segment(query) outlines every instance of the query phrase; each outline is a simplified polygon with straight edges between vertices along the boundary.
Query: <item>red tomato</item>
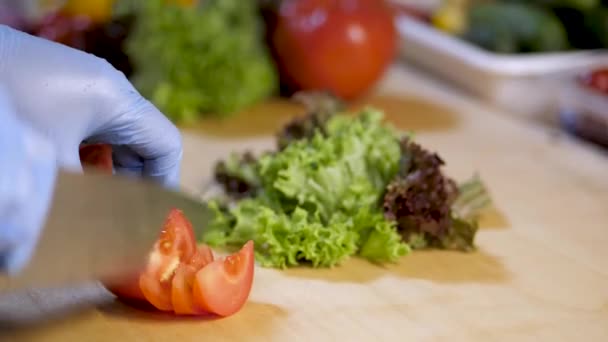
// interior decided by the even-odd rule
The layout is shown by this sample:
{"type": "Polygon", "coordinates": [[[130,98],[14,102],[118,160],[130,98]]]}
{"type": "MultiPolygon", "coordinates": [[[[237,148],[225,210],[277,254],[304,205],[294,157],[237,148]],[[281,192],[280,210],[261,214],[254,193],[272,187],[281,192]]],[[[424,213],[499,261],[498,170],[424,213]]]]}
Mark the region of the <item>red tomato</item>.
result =
{"type": "Polygon", "coordinates": [[[117,297],[127,299],[141,301],[146,301],[146,298],[140,288],[139,284],[139,280],[140,274],[135,274],[131,278],[125,279],[121,284],[109,283],[105,283],[104,286],[112,293],[117,297]]]}
{"type": "Polygon", "coordinates": [[[112,173],[113,169],[112,150],[111,145],[99,144],[91,144],[87,145],[82,145],[79,150],[79,154],[81,163],[84,168],[89,167],[112,173]]]}
{"type": "Polygon", "coordinates": [[[171,294],[172,298],[173,309],[176,314],[186,315],[199,314],[205,312],[202,308],[195,304],[193,297],[193,284],[195,279],[195,275],[198,271],[212,262],[213,262],[214,258],[212,250],[206,245],[201,245],[197,250],[190,260],[188,264],[181,264],[176,271],[172,283],[172,290],[171,294]]]}
{"type": "Polygon", "coordinates": [[[159,239],[155,244],[153,250],[150,254],[146,268],[140,277],[139,281],[139,285],[146,299],[159,310],[168,311],[173,309],[171,301],[171,294],[172,280],[175,272],[181,263],[188,263],[196,251],[196,243],[190,222],[184,217],[182,212],[178,210],[173,210],[168,217],[161,232],[159,239]]]}
{"type": "MultiPolygon", "coordinates": [[[[212,250],[206,244],[197,247],[192,225],[180,210],[174,209],[169,213],[159,236],[148,258],[148,263],[143,271],[119,283],[113,282],[104,284],[108,290],[120,298],[139,301],[145,300],[161,311],[171,311],[181,315],[195,315],[207,312],[225,316],[233,314],[243,306],[249,295],[252,286],[254,267],[253,242],[248,242],[239,252],[228,257],[224,260],[215,260],[212,250]]],[[[111,145],[88,145],[80,148],[80,158],[83,165],[104,169],[111,172],[111,145]]]]}
{"type": "Polygon", "coordinates": [[[608,94],[608,68],[603,69],[599,69],[594,71],[589,75],[583,79],[583,83],[592,88],[605,94],[608,94]]]}
{"type": "Polygon", "coordinates": [[[251,290],[254,272],[254,248],[253,241],[248,241],[238,253],[229,256],[224,260],[216,260],[203,268],[196,273],[193,289],[193,297],[196,304],[207,311],[222,316],[228,316],[233,314],[242,308],[249,295],[251,290]]]}
{"type": "Polygon", "coordinates": [[[210,247],[206,245],[201,245],[197,250],[190,260],[189,264],[197,269],[197,270],[202,268],[210,263],[214,261],[213,253],[210,247]]]}
{"type": "Polygon", "coordinates": [[[146,269],[140,274],[128,279],[120,284],[105,284],[107,288],[119,298],[145,300],[161,311],[171,311],[181,315],[193,315],[209,313],[225,316],[233,314],[242,308],[248,297],[252,287],[254,267],[253,241],[248,242],[240,251],[221,260],[214,260],[213,252],[208,246],[202,245],[195,249],[193,231],[190,223],[179,210],[173,210],[166,221],[161,235],[149,257],[146,269]]]}
{"type": "Polygon", "coordinates": [[[182,264],[178,268],[172,281],[172,288],[171,297],[174,313],[181,315],[191,315],[203,313],[203,309],[195,304],[193,297],[193,286],[196,272],[199,270],[191,265],[182,264]]]}
{"type": "Polygon", "coordinates": [[[369,90],[382,75],[396,54],[397,34],[393,19],[393,11],[383,0],[284,0],[280,6],[277,17],[271,26],[271,42],[274,54],[285,83],[296,90],[315,90],[330,91],[335,95],[347,100],[357,98],[369,90]]]}

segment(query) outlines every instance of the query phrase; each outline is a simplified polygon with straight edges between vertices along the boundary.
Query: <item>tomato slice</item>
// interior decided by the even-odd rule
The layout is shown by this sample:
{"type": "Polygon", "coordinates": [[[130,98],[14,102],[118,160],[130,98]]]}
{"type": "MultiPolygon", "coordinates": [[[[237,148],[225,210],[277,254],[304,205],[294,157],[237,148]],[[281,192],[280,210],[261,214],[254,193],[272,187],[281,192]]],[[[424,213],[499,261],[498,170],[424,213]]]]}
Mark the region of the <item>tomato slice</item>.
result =
{"type": "Polygon", "coordinates": [[[252,286],[254,271],[254,246],[253,241],[248,241],[240,251],[227,257],[223,260],[216,260],[201,269],[196,273],[193,288],[193,298],[196,305],[211,313],[223,316],[228,316],[233,314],[240,310],[246,301],[250,293],[252,286]]]}
{"type": "Polygon", "coordinates": [[[204,313],[204,310],[194,303],[192,291],[195,275],[199,270],[211,263],[214,259],[213,253],[210,247],[204,244],[201,244],[190,260],[188,264],[181,264],[176,271],[172,283],[172,302],[174,312],[179,315],[192,315],[204,313]]]}
{"type": "Polygon", "coordinates": [[[202,268],[214,261],[213,253],[210,247],[202,243],[198,248],[196,252],[190,260],[189,265],[193,266],[197,271],[202,268]]]}
{"type": "Polygon", "coordinates": [[[155,244],[153,250],[150,254],[146,268],[141,276],[139,280],[139,285],[143,294],[149,302],[160,310],[168,311],[172,310],[171,299],[171,289],[173,276],[178,267],[182,263],[188,263],[196,251],[196,243],[191,224],[184,216],[182,211],[175,209],[170,212],[159,238],[155,244]]]}
{"type": "Polygon", "coordinates": [[[108,291],[109,291],[119,298],[145,301],[146,299],[143,293],[140,288],[139,283],[140,274],[136,274],[131,277],[126,279],[120,283],[104,283],[104,285],[108,291]]]}
{"type": "Polygon", "coordinates": [[[178,268],[172,281],[172,287],[171,298],[174,312],[179,315],[196,315],[204,312],[201,308],[196,305],[193,299],[192,289],[195,275],[198,270],[191,265],[182,264],[178,268]]]}
{"type": "Polygon", "coordinates": [[[160,311],[172,311],[173,309],[171,298],[171,278],[167,281],[160,281],[150,274],[144,273],[139,277],[139,285],[142,292],[147,301],[160,311]]]}

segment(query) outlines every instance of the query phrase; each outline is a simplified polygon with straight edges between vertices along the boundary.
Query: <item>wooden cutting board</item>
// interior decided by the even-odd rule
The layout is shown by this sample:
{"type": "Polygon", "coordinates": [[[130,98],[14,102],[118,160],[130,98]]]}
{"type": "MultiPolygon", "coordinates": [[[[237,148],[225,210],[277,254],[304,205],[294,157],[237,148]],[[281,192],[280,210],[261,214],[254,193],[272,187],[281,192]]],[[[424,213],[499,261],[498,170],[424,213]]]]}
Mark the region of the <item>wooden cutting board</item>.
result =
{"type": "MultiPolygon", "coordinates": [[[[608,341],[608,156],[545,128],[530,126],[467,99],[406,69],[397,68],[391,71],[374,96],[362,102],[384,109],[391,121],[403,128],[414,129],[421,144],[439,152],[448,164],[446,171],[457,179],[463,179],[478,171],[494,195],[495,209],[485,216],[477,240],[479,251],[469,254],[454,252],[417,252],[402,259],[398,264],[380,267],[354,258],[336,269],[293,269],[286,271],[258,268],[250,300],[243,310],[231,317],[218,320],[179,318],[136,310],[117,302],[102,288],[94,284],[75,288],[0,294],[0,341],[7,341],[418,341],[608,341]]],[[[273,147],[272,134],[289,117],[302,112],[302,108],[282,101],[273,101],[255,107],[228,121],[215,121],[184,128],[185,157],[182,174],[183,186],[193,192],[199,191],[209,176],[213,162],[233,150],[246,148],[258,151],[273,147]]]]}

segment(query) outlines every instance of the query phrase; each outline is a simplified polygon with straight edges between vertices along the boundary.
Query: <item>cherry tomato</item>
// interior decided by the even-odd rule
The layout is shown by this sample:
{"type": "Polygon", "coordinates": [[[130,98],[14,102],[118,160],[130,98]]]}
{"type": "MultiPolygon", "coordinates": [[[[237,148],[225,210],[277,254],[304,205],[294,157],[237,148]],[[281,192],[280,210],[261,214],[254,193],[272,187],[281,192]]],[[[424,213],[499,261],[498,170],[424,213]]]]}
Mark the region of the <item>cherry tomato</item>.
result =
{"type": "Polygon", "coordinates": [[[381,0],[285,0],[280,5],[277,16],[270,26],[272,48],[284,82],[294,90],[315,90],[330,91],[335,95],[347,100],[354,99],[364,94],[377,82],[393,59],[396,53],[397,34],[393,19],[393,13],[391,7],[381,0]]]}
{"type": "Polygon", "coordinates": [[[149,256],[147,266],[139,280],[139,285],[146,299],[159,310],[168,311],[173,309],[171,302],[171,294],[172,280],[175,272],[180,264],[189,262],[196,250],[196,244],[192,228],[190,222],[184,217],[182,212],[178,210],[172,210],[165,223],[158,240],[155,244],[153,250],[149,256]]]}
{"type": "Polygon", "coordinates": [[[101,144],[90,144],[88,145],[82,145],[79,149],[79,154],[82,166],[85,168],[89,167],[104,171],[110,173],[113,171],[112,149],[111,145],[101,144]]]}
{"type": "Polygon", "coordinates": [[[204,267],[196,273],[193,289],[193,297],[196,304],[207,311],[222,316],[228,316],[233,314],[242,308],[249,295],[251,290],[254,272],[254,248],[253,241],[248,241],[239,252],[225,258],[225,260],[216,260],[204,267]]]}

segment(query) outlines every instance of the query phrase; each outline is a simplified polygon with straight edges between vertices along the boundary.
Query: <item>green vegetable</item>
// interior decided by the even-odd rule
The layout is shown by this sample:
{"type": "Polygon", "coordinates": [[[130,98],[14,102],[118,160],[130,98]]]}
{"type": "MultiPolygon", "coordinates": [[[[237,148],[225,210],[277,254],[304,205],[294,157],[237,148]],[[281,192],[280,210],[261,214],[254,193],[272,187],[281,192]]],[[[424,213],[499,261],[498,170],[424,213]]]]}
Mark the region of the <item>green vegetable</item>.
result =
{"type": "Polygon", "coordinates": [[[521,2],[545,8],[565,8],[579,10],[588,10],[596,7],[600,4],[600,0],[512,0],[504,1],[502,2],[521,2]]]}
{"type": "Polygon", "coordinates": [[[240,155],[235,153],[231,154],[227,160],[217,163],[214,171],[215,181],[222,185],[227,195],[237,199],[252,196],[259,190],[260,184],[259,174],[257,160],[250,151],[240,155]]]}
{"type": "Polygon", "coordinates": [[[324,92],[315,92],[307,93],[295,93],[294,98],[308,107],[309,111],[305,116],[296,118],[286,124],[284,128],[279,132],[277,140],[278,148],[283,149],[293,141],[312,138],[317,131],[326,134],[326,126],[328,121],[335,113],[343,108],[343,104],[341,100],[331,94],[324,92]]]}
{"type": "Polygon", "coordinates": [[[368,108],[355,118],[334,115],[325,126],[326,134],[317,131],[312,138],[294,141],[277,154],[266,154],[259,159],[260,194],[253,199],[242,200],[229,210],[219,211],[205,239],[211,245],[239,245],[252,238],[257,246],[258,259],[264,266],[281,267],[293,266],[303,263],[309,263],[316,267],[330,267],[338,264],[355,253],[375,262],[391,262],[408,253],[409,247],[402,242],[392,222],[385,220],[377,205],[387,184],[398,171],[400,152],[398,137],[393,130],[382,124],[382,113],[368,108]]]}
{"type": "Polygon", "coordinates": [[[499,3],[482,3],[473,5],[470,9],[468,27],[463,38],[487,50],[502,53],[540,52],[561,51],[569,48],[566,32],[563,25],[555,15],[549,10],[525,3],[499,3]]]}
{"type": "Polygon", "coordinates": [[[584,26],[587,30],[588,36],[593,42],[593,48],[608,48],[608,7],[602,7],[588,12],[584,20],[584,26]]]}
{"type": "Polygon", "coordinates": [[[477,176],[458,186],[456,182],[444,175],[441,168],[444,164],[443,160],[436,154],[426,150],[408,138],[404,138],[401,143],[402,157],[400,172],[389,185],[383,200],[383,205],[386,217],[397,222],[398,231],[413,249],[436,248],[469,251],[474,249],[474,238],[478,228],[477,223],[478,214],[490,204],[490,198],[485,188],[477,176]]]}
{"type": "MultiPolygon", "coordinates": [[[[414,249],[427,248],[455,249],[469,251],[474,249],[474,238],[477,231],[477,214],[488,204],[489,196],[478,178],[474,178],[458,187],[455,182],[444,176],[440,168],[444,164],[437,154],[428,152],[412,141],[411,136],[401,134],[385,123],[381,112],[368,107],[356,116],[342,115],[328,110],[321,112],[316,111],[288,125],[306,128],[297,135],[279,135],[277,140],[285,142],[276,153],[264,153],[257,159],[234,154],[225,162],[219,162],[217,170],[257,189],[245,198],[232,196],[234,201],[227,203],[213,201],[210,205],[216,216],[203,238],[209,245],[238,247],[249,240],[254,240],[256,247],[256,258],[263,266],[282,268],[305,264],[315,267],[333,267],[354,254],[376,263],[394,262],[414,249]]],[[[230,184],[221,182],[226,192],[230,192],[230,184]]]]}
{"type": "Polygon", "coordinates": [[[169,117],[177,123],[209,115],[227,115],[271,95],[278,87],[278,76],[271,58],[264,44],[263,23],[254,1],[228,0],[207,0],[192,8],[169,4],[162,0],[147,0],[138,4],[135,27],[127,42],[127,51],[135,66],[134,83],[143,95],[149,98],[169,117]]]}
{"type": "Polygon", "coordinates": [[[479,215],[492,203],[488,192],[481,180],[477,175],[459,186],[458,195],[451,208],[451,215],[452,222],[447,234],[437,239],[433,239],[428,243],[431,247],[454,250],[471,251],[475,249],[474,240],[479,227],[478,222],[479,215]]]}

